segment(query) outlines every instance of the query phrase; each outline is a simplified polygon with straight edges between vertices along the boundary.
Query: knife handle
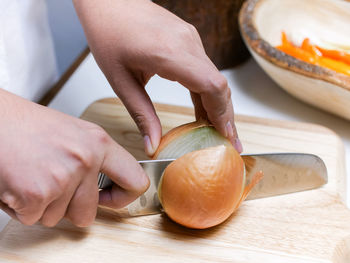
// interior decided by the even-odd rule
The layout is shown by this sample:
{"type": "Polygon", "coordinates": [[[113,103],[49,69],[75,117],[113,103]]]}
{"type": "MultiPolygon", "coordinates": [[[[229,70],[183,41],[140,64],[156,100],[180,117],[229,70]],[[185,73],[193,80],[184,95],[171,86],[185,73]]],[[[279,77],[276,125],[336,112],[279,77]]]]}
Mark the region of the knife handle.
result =
{"type": "Polygon", "coordinates": [[[104,189],[111,187],[113,185],[113,181],[108,178],[105,174],[100,172],[98,175],[98,185],[99,189],[103,190],[104,189]]]}

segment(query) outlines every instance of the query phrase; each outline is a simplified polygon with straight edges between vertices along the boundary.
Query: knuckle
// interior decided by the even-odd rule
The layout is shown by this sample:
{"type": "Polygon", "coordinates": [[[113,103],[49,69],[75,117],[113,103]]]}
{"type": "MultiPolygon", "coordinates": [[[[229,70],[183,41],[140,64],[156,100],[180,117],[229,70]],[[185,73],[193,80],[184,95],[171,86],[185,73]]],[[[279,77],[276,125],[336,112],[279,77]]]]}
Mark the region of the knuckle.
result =
{"type": "Polygon", "coordinates": [[[19,209],[23,206],[21,200],[13,194],[9,192],[5,192],[1,195],[0,199],[3,203],[11,209],[15,210],[19,209]]]}
{"type": "MultiPolygon", "coordinates": [[[[89,134],[87,138],[87,144],[81,144],[71,150],[71,157],[77,161],[74,168],[75,172],[84,171],[92,169],[96,163],[96,154],[99,152],[95,149],[101,149],[101,145],[103,148],[109,144],[111,140],[109,136],[100,126],[96,125],[92,125],[89,130],[89,134]]],[[[68,183],[64,181],[61,183],[65,184],[68,183]]]]}
{"type": "Polygon", "coordinates": [[[62,169],[53,169],[51,173],[51,176],[55,183],[55,195],[61,195],[66,190],[69,185],[70,179],[70,177],[66,171],[62,171],[62,169]]]}
{"type": "Polygon", "coordinates": [[[224,116],[226,113],[226,109],[227,111],[226,107],[222,106],[222,107],[217,108],[217,115],[220,116],[224,116]]]}
{"type": "Polygon", "coordinates": [[[172,42],[168,43],[170,42],[167,40],[160,40],[157,47],[157,52],[151,54],[153,55],[152,60],[155,61],[153,67],[155,67],[155,71],[157,71],[157,73],[162,72],[163,68],[163,66],[167,64],[170,61],[175,58],[179,51],[179,47],[178,43],[172,42]]]}
{"type": "Polygon", "coordinates": [[[16,217],[18,221],[25,225],[27,225],[29,226],[34,224],[39,221],[37,220],[39,219],[37,213],[30,212],[24,211],[16,211],[16,217]]]}
{"type": "Polygon", "coordinates": [[[191,24],[187,23],[184,23],[182,26],[178,27],[178,31],[180,35],[181,36],[185,38],[192,38],[194,34],[198,33],[197,32],[196,28],[191,24]]]}
{"type": "Polygon", "coordinates": [[[143,112],[135,112],[131,113],[131,115],[138,128],[142,135],[145,135],[152,127],[156,127],[158,125],[160,121],[157,115],[150,111],[145,111],[143,112]]]}
{"type": "Polygon", "coordinates": [[[104,144],[104,145],[108,143],[110,139],[109,135],[106,132],[102,127],[98,126],[96,126],[93,130],[93,135],[96,139],[98,142],[99,143],[104,144]]]}
{"type": "Polygon", "coordinates": [[[189,23],[188,22],[187,26],[189,30],[192,35],[199,35],[199,34],[195,26],[189,23]]]}
{"type": "Polygon", "coordinates": [[[209,88],[211,92],[219,93],[223,93],[228,92],[228,83],[226,78],[221,74],[216,74],[212,76],[207,80],[207,81],[209,88]]]}
{"type": "Polygon", "coordinates": [[[25,201],[26,199],[26,203],[32,203],[32,204],[36,203],[40,203],[44,202],[47,198],[47,195],[49,194],[43,192],[41,188],[35,187],[29,187],[22,191],[22,197],[25,201]]]}
{"type": "Polygon", "coordinates": [[[133,112],[131,115],[136,124],[141,132],[145,130],[146,126],[146,119],[143,113],[137,112],[133,112]]]}
{"type": "Polygon", "coordinates": [[[184,46],[184,43],[196,41],[198,40],[198,33],[196,29],[193,25],[187,23],[183,23],[173,28],[173,41],[170,41],[168,37],[161,38],[157,43],[157,51],[154,56],[161,62],[168,61],[172,58],[178,57],[179,53],[183,51],[186,46],[184,46]]]}
{"type": "Polygon", "coordinates": [[[100,126],[96,124],[92,123],[88,123],[87,125],[88,125],[89,136],[95,141],[99,142],[97,143],[107,144],[109,141],[109,136],[104,129],[100,126]]]}
{"type": "Polygon", "coordinates": [[[85,149],[83,150],[82,150],[77,154],[75,154],[75,156],[78,161],[76,168],[77,171],[85,170],[89,170],[93,167],[95,162],[94,157],[95,156],[93,152],[91,150],[85,149]]]}
{"type": "MultiPolygon", "coordinates": [[[[81,129],[85,131],[81,139],[76,142],[73,146],[69,144],[69,148],[67,150],[69,156],[71,160],[75,160],[75,163],[70,163],[69,169],[61,171],[66,175],[78,173],[82,171],[88,171],[93,168],[96,163],[96,156],[102,148],[106,147],[110,142],[111,139],[104,129],[98,125],[87,121],[83,121],[81,127],[81,129]]],[[[67,182],[63,182],[64,185],[67,182]]]]}

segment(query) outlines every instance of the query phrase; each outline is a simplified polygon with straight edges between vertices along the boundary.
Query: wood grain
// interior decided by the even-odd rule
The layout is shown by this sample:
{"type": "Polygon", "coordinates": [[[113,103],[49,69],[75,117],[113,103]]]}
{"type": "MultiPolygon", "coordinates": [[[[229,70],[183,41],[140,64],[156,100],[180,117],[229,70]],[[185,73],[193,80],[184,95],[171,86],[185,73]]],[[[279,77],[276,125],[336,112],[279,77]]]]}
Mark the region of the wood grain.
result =
{"type": "MultiPolygon", "coordinates": [[[[56,228],[46,228],[39,225],[28,227],[12,220],[0,236],[0,262],[143,262],[147,261],[156,262],[286,262],[290,263],[309,262],[348,262],[350,258],[350,212],[342,201],[345,197],[344,151],[341,141],[332,131],[316,125],[260,119],[242,116],[237,116],[237,127],[245,149],[245,153],[278,152],[303,152],[317,154],[325,161],[329,175],[329,183],[320,189],[298,193],[244,202],[238,211],[220,226],[205,230],[193,230],[184,228],[172,222],[164,215],[157,215],[132,218],[125,218],[113,210],[100,209],[95,222],[90,228],[80,229],[63,220],[56,228]]],[[[145,157],[142,148],[142,140],[135,125],[122,105],[115,99],[105,99],[92,104],[81,118],[100,124],[122,145],[140,159],[145,157]]],[[[191,109],[160,105],[155,106],[165,131],[177,125],[193,120],[193,113],[191,109]]]]}

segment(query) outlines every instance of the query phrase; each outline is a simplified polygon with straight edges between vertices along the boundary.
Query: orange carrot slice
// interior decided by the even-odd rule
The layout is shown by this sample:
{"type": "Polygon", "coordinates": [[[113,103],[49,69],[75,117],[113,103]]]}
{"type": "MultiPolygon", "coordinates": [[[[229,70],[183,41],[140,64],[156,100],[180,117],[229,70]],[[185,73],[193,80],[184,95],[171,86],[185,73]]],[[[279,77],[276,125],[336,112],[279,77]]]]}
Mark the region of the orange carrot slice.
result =
{"type": "Polygon", "coordinates": [[[301,49],[302,49],[316,56],[322,56],[322,54],[318,48],[310,43],[310,42],[309,38],[305,38],[303,42],[302,41],[301,49]]]}
{"type": "Polygon", "coordinates": [[[318,51],[319,49],[323,56],[328,58],[340,61],[350,65],[350,54],[343,51],[333,50],[324,49],[318,46],[317,45],[318,51]]]}
{"type": "Polygon", "coordinates": [[[305,38],[300,48],[296,46],[291,42],[289,41],[285,33],[286,32],[282,32],[282,44],[276,47],[278,49],[289,55],[306,62],[323,67],[325,67],[340,73],[350,76],[350,54],[340,51],[323,49],[317,46],[311,44],[309,39],[305,38]]]}

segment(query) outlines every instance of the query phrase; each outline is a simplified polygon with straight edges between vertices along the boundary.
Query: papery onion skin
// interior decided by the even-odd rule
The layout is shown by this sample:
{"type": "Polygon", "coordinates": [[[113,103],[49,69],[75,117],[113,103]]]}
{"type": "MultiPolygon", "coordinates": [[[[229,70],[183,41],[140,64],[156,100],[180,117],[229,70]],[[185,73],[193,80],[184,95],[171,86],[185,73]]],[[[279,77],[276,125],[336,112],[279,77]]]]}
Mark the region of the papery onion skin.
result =
{"type": "Polygon", "coordinates": [[[201,120],[199,121],[193,122],[181,125],[172,129],[163,136],[160,144],[153,156],[152,159],[157,159],[159,154],[164,150],[164,148],[168,146],[168,144],[179,137],[184,134],[192,131],[192,130],[207,126],[208,126],[208,122],[204,121],[205,120],[201,120]]]}
{"type": "Polygon", "coordinates": [[[179,158],[170,164],[165,170],[160,183],[158,192],[160,200],[164,210],[171,219],[180,224],[189,228],[202,229],[211,227],[220,224],[228,218],[240,204],[244,192],[245,180],[245,170],[244,163],[238,152],[229,144],[208,148],[188,153],[179,158]]]}
{"type": "Polygon", "coordinates": [[[229,140],[221,135],[216,131],[214,127],[204,120],[200,120],[195,122],[185,124],[177,127],[171,130],[162,137],[160,144],[152,159],[162,159],[177,158],[189,152],[210,147],[220,145],[227,145],[231,144],[229,140]]]}

